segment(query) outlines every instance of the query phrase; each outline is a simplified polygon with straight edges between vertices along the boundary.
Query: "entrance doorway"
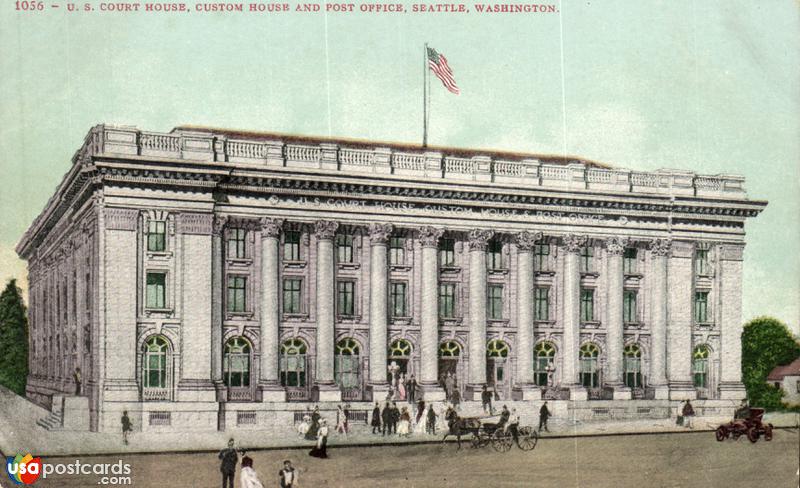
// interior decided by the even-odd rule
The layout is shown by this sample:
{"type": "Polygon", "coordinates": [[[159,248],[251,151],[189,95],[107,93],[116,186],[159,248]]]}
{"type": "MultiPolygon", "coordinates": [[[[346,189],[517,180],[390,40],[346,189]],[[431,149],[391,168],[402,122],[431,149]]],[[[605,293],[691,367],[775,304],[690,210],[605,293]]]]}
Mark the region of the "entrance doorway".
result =
{"type": "Polygon", "coordinates": [[[496,339],[489,342],[487,346],[486,377],[488,389],[495,391],[496,397],[498,397],[502,400],[508,399],[509,387],[511,383],[508,368],[508,357],[509,349],[507,344],[501,340],[496,339]]]}

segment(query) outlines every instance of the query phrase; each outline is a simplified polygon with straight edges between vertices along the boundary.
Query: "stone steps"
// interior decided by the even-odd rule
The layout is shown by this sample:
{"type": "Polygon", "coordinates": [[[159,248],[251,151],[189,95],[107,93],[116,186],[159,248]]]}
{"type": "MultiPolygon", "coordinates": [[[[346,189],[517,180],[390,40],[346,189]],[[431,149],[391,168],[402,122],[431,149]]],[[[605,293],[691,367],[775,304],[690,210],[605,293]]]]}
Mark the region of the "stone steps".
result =
{"type": "Polygon", "coordinates": [[[51,412],[47,417],[41,418],[36,421],[36,424],[44,428],[49,431],[62,430],[62,418],[59,413],[51,412]]]}

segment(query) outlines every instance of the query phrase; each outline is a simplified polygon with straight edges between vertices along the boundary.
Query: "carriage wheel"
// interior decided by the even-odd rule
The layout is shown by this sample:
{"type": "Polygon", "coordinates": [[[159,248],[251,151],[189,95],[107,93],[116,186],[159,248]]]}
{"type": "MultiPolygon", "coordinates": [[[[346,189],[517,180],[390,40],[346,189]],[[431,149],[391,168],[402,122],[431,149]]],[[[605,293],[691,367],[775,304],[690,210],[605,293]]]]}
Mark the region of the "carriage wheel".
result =
{"type": "Polygon", "coordinates": [[[538,441],[538,435],[536,431],[532,428],[527,426],[519,429],[518,432],[518,439],[517,443],[520,448],[525,451],[529,451],[534,449],[538,441]]]}
{"type": "Polygon", "coordinates": [[[728,431],[727,430],[724,426],[719,426],[716,430],[715,432],[716,440],[721,442],[722,441],[726,439],[729,435],[728,431]]]}
{"type": "Polygon", "coordinates": [[[756,428],[751,427],[747,432],[747,437],[750,442],[753,443],[757,442],[759,437],[759,434],[756,428]]]}
{"type": "Polygon", "coordinates": [[[477,448],[481,447],[481,440],[480,436],[475,433],[474,432],[471,439],[470,440],[472,449],[473,448],[477,448]]]}
{"type": "Polygon", "coordinates": [[[491,440],[493,448],[499,452],[506,452],[510,450],[513,444],[513,439],[510,433],[504,433],[502,428],[495,430],[491,440]]]}

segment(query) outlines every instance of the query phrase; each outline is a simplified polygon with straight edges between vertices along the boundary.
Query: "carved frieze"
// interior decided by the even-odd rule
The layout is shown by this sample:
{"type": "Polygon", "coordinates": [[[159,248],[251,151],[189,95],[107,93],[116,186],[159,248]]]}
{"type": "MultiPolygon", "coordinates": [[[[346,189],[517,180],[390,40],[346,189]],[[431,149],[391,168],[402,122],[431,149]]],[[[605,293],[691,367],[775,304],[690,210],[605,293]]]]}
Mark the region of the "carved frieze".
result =
{"type": "Polygon", "coordinates": [[[113,208],[105,208],[104,210],[105,226],[107,230],[115,230],[136,231],[139,212],[135,209],[113,208]]]}
{"type": "Polygon", "coordinates": [[[213,215],[206,213],[181,213],[178,220],[178,232],[182,234],[211,235],[213,230],[213,215]]]}

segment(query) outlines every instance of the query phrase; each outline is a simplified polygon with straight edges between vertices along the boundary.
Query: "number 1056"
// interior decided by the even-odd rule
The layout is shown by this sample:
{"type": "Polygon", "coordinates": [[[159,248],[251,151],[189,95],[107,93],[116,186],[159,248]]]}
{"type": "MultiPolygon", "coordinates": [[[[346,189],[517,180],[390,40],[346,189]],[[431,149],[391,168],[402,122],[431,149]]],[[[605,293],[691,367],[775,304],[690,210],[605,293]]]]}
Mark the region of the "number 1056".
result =
{"type": "Polygon", "coordinates": [[[31,11],[40,11],[44,10],[44,3],[40,1],[28,1],[24,0],[20,1],[18,0],[15,2],[16,10],[31,11]]]}

